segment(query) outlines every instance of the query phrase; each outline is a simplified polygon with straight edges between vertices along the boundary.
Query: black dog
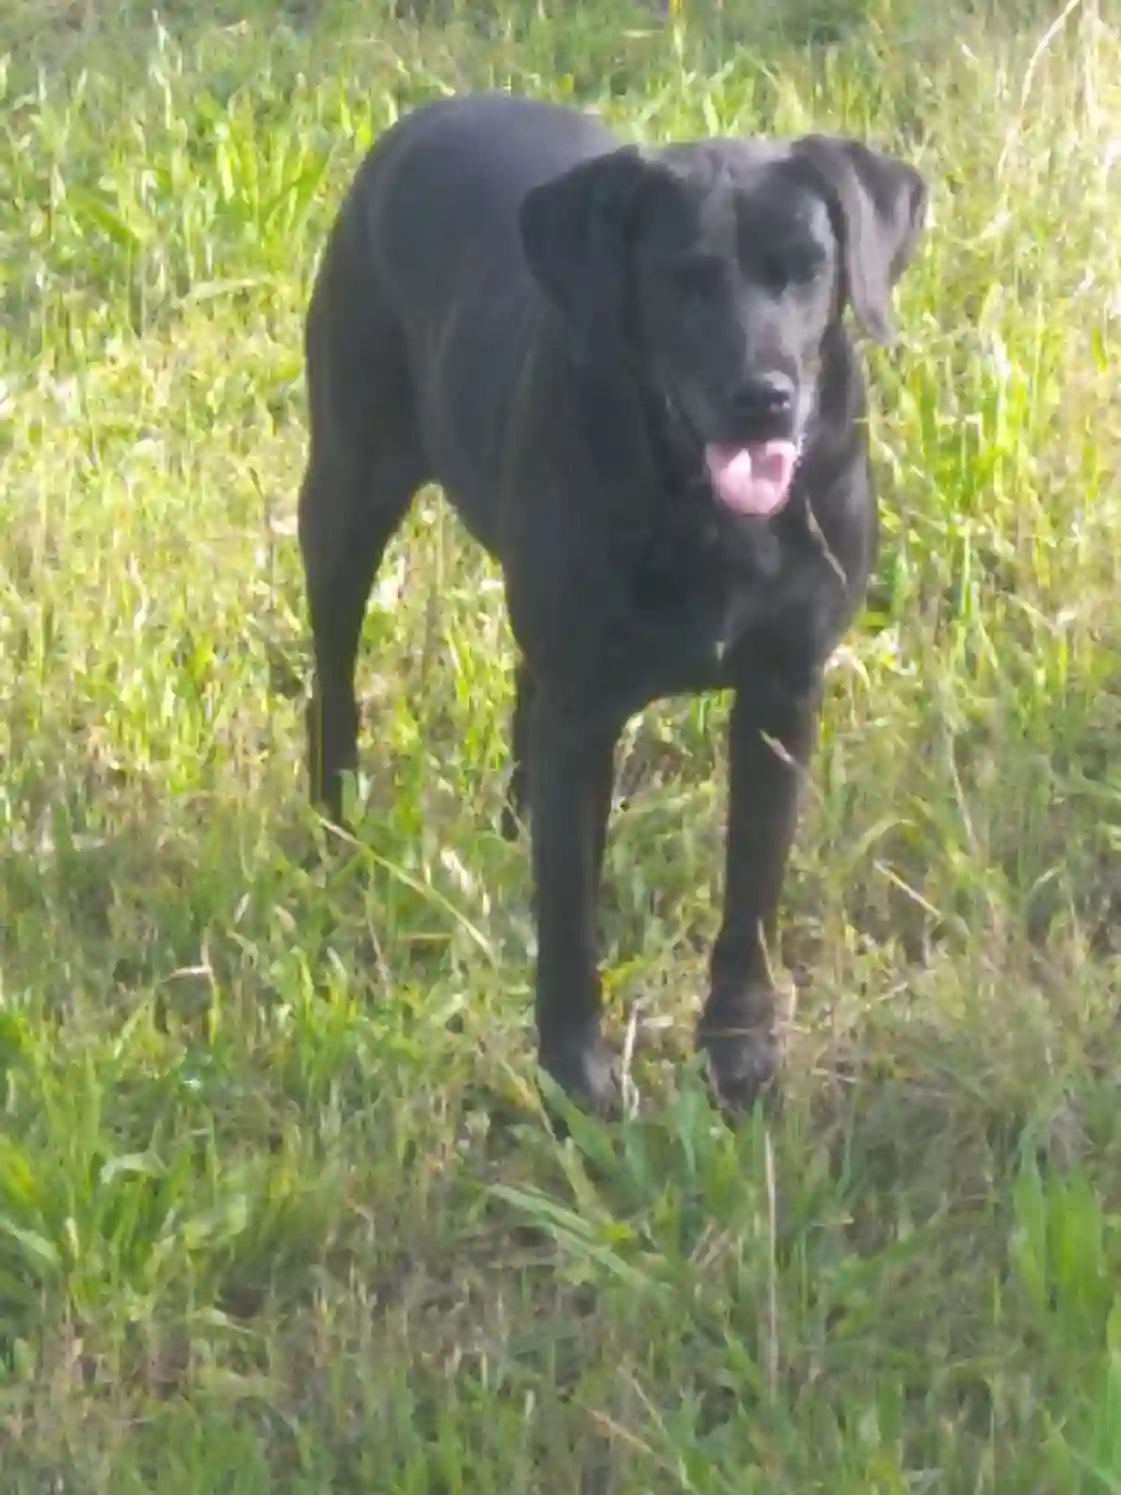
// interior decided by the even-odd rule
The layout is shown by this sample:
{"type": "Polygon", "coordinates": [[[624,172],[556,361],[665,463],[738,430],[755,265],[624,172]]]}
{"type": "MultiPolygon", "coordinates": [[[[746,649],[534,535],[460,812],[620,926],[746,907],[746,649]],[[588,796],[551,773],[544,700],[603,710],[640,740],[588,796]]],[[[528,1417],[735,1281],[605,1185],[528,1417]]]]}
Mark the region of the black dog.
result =
{"type": "Polygon", "coordinates": [[[811,136],[789,143],[725,140],[646,150],[623,146],[589,115],[493,94],[428,104],[388,131],[362,165],[333,228],[311,302],[306,336],[311,450],[300,497],[299,528],[314,639],[315,688],[308,718],[312,796],[340,821],[342,773],[356,767],[357,711],[353,680],[360,629],[375,570],[418,487],[438,481],[473,536],[501,563],[519,656],[507,833],[528,797],[538,922],[536,1009],[541,1064],[579,1101],[604,1106],[614,1095],[610,1055],[601,1037],[596,908],[617,741],[626,719],[660,696],[732,688],[725,906],[698,1035],[724,1101],[747,1106],[778,1069],[774,995],[766,954],[796,821],[799,783],[813,748],[824,664],[858,607],[876,550],[876,513],[867,453],[864,382],[841,317],[847,303],[872,338],[888,340],[891,293],[922,232],[927,191],[917,171],[851,140],[811,136]]]}

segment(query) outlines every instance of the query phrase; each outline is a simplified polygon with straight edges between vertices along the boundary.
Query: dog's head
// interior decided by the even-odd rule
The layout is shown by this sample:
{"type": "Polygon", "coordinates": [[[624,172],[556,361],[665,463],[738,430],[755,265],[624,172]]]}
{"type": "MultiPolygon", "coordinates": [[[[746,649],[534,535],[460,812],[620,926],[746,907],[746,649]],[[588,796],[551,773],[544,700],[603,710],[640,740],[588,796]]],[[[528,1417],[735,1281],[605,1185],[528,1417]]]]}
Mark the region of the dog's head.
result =
{"type": "Polygon", "coordinates": [[[589,160],[531,191],[523,206],[520,225],[530,269],[586,346],[622,349],[693,437],[717,499],[736,513],[766,517],[780,510],[789,493],[798,454],[814,404],[823,341],[848,304],[871,338],[890,341],[892,289],[914,252],[925,218],[926,188],[914,168],[848,139],[811,135],[789,144],[723,141],[647,151],[628,146],[589,160]]]}

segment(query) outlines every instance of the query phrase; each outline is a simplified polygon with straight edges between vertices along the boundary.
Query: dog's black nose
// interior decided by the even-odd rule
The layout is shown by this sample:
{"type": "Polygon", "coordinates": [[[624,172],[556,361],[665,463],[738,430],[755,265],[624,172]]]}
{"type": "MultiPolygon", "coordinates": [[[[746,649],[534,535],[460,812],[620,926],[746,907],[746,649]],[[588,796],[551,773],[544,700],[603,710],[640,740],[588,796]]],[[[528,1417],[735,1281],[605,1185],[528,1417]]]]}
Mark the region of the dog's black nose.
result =
{"type": "Polygon", "coordinates": [[[775,372],[742,381],[733,394],[733,401],[737,415],[750,420],[777,420],[789,418],[793,410],[795,391],[793,380],[784,374],[775,372]]]}

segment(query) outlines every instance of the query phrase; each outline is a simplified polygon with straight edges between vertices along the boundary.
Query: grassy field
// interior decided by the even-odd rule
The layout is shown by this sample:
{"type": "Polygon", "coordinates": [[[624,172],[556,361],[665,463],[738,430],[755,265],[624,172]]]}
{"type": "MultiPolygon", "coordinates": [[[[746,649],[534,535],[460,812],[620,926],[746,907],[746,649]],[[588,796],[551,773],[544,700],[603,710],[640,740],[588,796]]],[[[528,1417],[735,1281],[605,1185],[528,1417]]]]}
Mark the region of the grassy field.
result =
{"type": "Polygon", "coordinates": [[[430,0],[405,18],[381,4],[168,6],[7,1],[0,26],[0,718],[0,1490],[3,1495],[516,1495],[805,1495],[1107,1495],[1121,1490],[1121,1135],[1117,1087],[1121,896],[1121,628],[1119,606],[1121,37],[1104,9],[973,4],[677,6],[601,0],[551,19],[540,9],[430,0]],[[385,569],[367,625],[362,845],[347,862],[317,862],[302,780],[303,603],[292,518],[305,441],[300,321],[326,225],[360,153],[400,109],[454,88],[505,85],[601,107],[626,136],[839,128],[900,150],[930,175],[936,222],[900,297],[901,346],[871,359],[886,540],[867,614],[832,668],[823,744],[789,882],[783,956],[797,1000],[783,1116],[731,1135],[709,1109],[688,1046],[719,898],[724,702],[671,705],[637,722],[626,744],[604,919],[612,1027],[636,1033],[637,1116],[614,1129],[585,1124],[562,1146],[543,1127],[532,1085],[526,849],[498,836],[512,663],[496,578],[429,494],[385,569]]]}

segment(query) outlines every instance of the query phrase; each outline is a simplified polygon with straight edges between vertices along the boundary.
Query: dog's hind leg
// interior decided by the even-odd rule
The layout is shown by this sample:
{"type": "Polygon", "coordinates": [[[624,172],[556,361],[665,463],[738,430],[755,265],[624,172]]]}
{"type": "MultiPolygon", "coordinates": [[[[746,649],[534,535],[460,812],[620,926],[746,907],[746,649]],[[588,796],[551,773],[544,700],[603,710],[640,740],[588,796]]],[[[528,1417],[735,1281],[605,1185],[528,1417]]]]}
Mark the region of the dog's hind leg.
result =
{"type": "Polygon", "coordinates": [[[411,389],[398,333],[387,316],[378,328],[367,304],[361,315],[327,317],[323,298],[312,306],[308,344],[310,454],[299,497],[299,538],[305,574],[314,657],[313,691],[306,718],[310,795],[334,823],[342,824],[342,775],[356,769],[358,722],[354,677],[360,635],[373,579],[391,538],[403,520],[415,492],[428,479],[415,419],[411,389]]]}
{"type": "Polygon", "coordinates": [[[342,774],[356,770],[358,713],[354,679],[359,641],[372,582],[390,540],[403,519],[417,485],[414,465],[382,462],[357,472],[334,458],[326,460],[312,456],[300,494],[301,537],[314,656],[314,681],[306,719],[310,795],[334,823],[342,824],[342,774]]]}

